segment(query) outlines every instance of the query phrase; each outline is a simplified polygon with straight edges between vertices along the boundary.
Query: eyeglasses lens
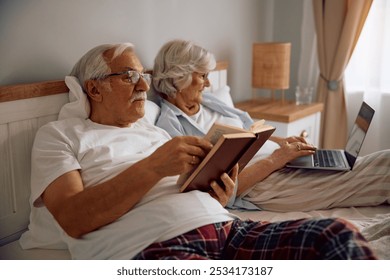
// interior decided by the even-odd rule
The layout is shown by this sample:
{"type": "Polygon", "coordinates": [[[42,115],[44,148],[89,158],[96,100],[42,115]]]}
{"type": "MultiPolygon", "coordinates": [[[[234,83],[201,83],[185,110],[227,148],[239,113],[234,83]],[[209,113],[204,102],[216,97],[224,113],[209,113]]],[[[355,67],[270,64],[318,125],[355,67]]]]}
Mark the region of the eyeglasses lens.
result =
{"type": "Polygon", "coordinates": [[[142,76],[149,86],[151,82],[151,75],[146,73],[144,74],[138,73],[140,72],[132,71],[131,71],[128,72],[129,78],[129,80],[132,82],[130,83],[137,84],[142,76]]]}

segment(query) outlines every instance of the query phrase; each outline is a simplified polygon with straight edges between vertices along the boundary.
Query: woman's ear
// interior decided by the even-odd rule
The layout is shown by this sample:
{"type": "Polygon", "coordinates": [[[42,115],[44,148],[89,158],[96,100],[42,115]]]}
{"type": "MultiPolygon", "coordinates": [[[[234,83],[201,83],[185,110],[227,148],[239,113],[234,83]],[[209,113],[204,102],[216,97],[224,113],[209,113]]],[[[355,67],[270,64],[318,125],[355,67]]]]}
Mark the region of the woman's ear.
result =
{"type": "Polygon", "coordinates": [[[95,80],[88,80],[86,81],[85,82],[85,87],[88,95],[90,99],[96,102],[101,102],[103,97],[102,96],[100,91],[97,85],[97,81],[95,80]]]}

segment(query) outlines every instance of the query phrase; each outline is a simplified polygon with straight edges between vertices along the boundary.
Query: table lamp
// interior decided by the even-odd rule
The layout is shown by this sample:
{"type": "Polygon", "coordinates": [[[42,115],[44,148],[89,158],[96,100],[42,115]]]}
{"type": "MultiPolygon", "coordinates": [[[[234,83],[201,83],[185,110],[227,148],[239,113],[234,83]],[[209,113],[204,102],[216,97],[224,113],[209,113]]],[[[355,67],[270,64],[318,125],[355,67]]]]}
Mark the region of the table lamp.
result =
{"type": "Polygon", "coordinates": [[[289,88],[290,72],[291,43],[287,42],[270,42],[268,43],[254,43],[253,46],[252,80],[252,87],[253,93],[252,98],[255,99],[255,89],[267,89],[271,90],[272,96],[272,100],[275,100],[275,90],[282,90],[282,102],[284,102],[284,90],[289,88]]]}

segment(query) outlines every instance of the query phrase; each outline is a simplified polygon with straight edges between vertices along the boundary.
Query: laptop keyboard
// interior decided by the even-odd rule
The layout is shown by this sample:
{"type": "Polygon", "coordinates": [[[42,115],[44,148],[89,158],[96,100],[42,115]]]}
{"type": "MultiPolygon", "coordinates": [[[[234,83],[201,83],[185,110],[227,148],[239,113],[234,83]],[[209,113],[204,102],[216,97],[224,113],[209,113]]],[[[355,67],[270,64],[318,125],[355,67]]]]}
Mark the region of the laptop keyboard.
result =
{"type": "Polygon", "coordinates": [[[317,150],[315,154],[314,155],[314,162],[315,166],[326,167],[345,167],[345,165],[342,156],[339,151],[329,150],[317,150]]]}

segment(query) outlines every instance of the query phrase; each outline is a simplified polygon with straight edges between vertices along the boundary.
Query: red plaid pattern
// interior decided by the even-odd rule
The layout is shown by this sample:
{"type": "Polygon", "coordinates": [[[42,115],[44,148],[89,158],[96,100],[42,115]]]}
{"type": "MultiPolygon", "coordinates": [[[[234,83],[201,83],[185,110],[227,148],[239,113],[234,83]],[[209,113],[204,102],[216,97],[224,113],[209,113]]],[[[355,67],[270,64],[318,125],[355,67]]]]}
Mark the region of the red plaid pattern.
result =
{"type": "Polygon", "coordinates": [[[136,256],[134,259],[257,259],[277,260],[286,259],[376,259],[367,242],[354,226],[341,219],[302,219],[276,223],[245,221],[238,220],[208,225],[196,229],[174,238],[166,241],[152,244],[136,256]]]}

